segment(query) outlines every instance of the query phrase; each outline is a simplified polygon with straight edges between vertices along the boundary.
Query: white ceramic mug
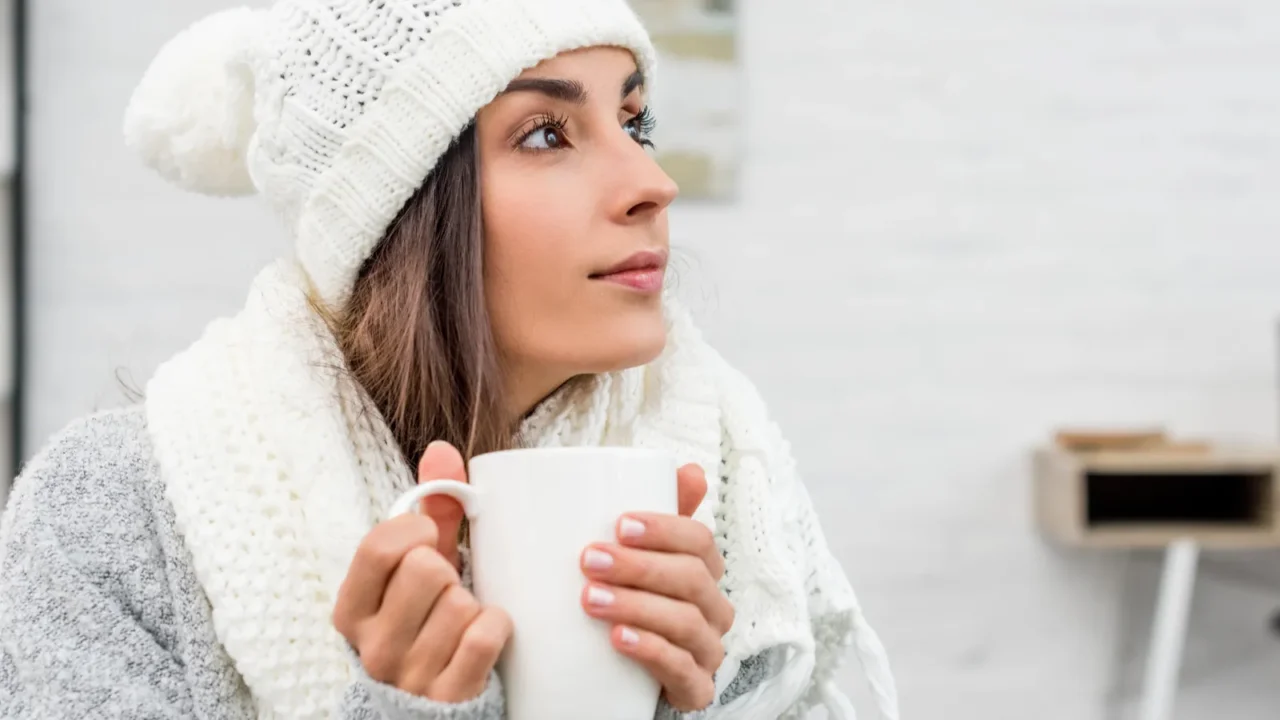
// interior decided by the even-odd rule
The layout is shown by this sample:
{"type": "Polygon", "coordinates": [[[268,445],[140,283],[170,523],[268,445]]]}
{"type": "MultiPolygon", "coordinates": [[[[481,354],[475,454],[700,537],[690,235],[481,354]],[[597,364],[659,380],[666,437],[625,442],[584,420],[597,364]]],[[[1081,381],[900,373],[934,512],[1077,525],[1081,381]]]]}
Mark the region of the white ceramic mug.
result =
{"type": "Polygon", "coordinates": [[[589,544],[616,542],[616,522],[627,512],[677,513],[678,507],[675,457],[659,451],[610,447],[513,449],[481,455],[470,460],[467,484],[451,480],[428,480],[398,499],[391,516],[419,510],[424,497],[443,493],[459,501],[469,519],[473,589],[480,603],[504,608],[513,619],[514,633],[496,667],[505,687],[508,720],[653,720],[661,688],[642,666],[618,652],[610,642],[611,625],[586,615],[580,599],[586,583],[579,560],[589,544]]]}

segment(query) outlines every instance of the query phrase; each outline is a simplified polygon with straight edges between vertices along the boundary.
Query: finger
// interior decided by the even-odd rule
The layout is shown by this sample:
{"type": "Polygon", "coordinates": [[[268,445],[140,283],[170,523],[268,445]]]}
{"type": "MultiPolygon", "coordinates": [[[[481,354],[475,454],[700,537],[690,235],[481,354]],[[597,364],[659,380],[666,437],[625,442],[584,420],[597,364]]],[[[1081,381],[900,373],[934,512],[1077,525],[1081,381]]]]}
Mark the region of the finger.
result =
{"type": "Polygon", "coordinates": [[[732,626],[734,618],[733,606],[720,590],[717,583],[702,560],[692,555],[666,553],[615,546],[595,545],[584,551],[581,560],[583,572],[589,579],[606,584],[641,590],[694,604],[713,628],[721,633],[727,633],[732,626]]]}
{"type": "Polygon", "coordinates": [[[419,546],[409,551],[402,559],[389,583],[382,603],[376,615],[364,621],[358,630],[359,637],[355,645],[363,664],[370,675],[381,682],[396,684],[406,670],[406,656],[441,596],[448,588],[459,583],[458,573],[434,548],[419,546]]]}
{"type": "Polygon", "coordinates": [[[625,516],[619,520],[616,530],[620,543],[625,546],[662,552],[693,555],[702,561],[717,581],[724,573],[724,559],[710,530],[700,522],[687,517],[646,513],[637,513],[625,516]]]}
{"type": "Polygon", "coordinates": [[[686,517],[691,517],[705,497],[708,487],[704,471],[696,464],[689,463],[683,466],[677,471],[678,497],[678,515],[686,517]]]}
{"type": "Polygon", "coordinates": [[[415,547],[434,548],[437,538],[436,524],[429,518],[415,515],[404,515],[379,524],[361,542],[338,594],[334,614],[335,627],[350,641],[357,622],[378,613],[388,581],[405,555],[415,547]]]}
{"type": "MultiPolygon", "coordinates": [[[[424,512],[436,522],[439,531],[437,549],[455,567],[459,567],[458,540],[459,532],[464,516],[463,507],[453,498],[443,495],[433,495],[424,499],[424,512]]],[[[449,479],[467,483],[465,463],[460,452],[447,442],[437,441],[428,445],[418,465],[418,482],[441,479],[449,479]]]]}
{"type": "Polygon", "coordinates": [[[583,590],[581,602],[588,615],[615,624],[625,625],[657,634],[673,645],[686,651],[691,655],[698,666],[712,673],[723,661],[724,651],[720,636],[707,622],[697,607],[692,604],[637,590],[593,583],[583,590]]]}
{"type": "Polygon", "coordinates": [[[614,647],[624,654],[638,661],[663,686],[668,703],[676,710],[682,712],[695,712],[706,708],[714,701],[715,687],[712,674],[698,666],[690,653],[677,647],[658,635],[641,629],[620,625],[613,629],[611,636],[614,647]]]}
{"type": "Polygon", "coordinates": [[[512,622],[508,614],[497,608],[489,607],[482,610],[466,629],[461,638],[451,661],[437,680],[433,697],[436,701],[459,703],[476,697],[484,691],[490,672],[494,667],[513,630],[512,622]]]}
{"type": "Polygon", "coordinates": [[[480,615],[481,607],[473,595],[459,584],[454,584],[445,589],[432,607],[424,625],[418,631],[405,660],[407,668],[404,687],[418,688],[417,694],[426,694],[451,660],[467,627],[480,615]]]}

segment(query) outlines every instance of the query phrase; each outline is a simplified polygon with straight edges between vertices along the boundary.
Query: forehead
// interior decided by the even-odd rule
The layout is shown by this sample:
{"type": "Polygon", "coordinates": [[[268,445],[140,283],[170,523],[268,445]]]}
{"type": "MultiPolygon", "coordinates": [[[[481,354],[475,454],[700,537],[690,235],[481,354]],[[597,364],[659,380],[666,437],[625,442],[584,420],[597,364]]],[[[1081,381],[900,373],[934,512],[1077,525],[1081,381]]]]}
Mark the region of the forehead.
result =
{"type": "Polygon", "coordinates": [[[621,82],[637,70],[637,63],[632,53],[626,49],[609,46],[598,46],[565,52],[543,61],[536,66],[521,73],[518,78],[560,78],[577,80],[583,84],[604,83],[616,84],[621,82]]]}

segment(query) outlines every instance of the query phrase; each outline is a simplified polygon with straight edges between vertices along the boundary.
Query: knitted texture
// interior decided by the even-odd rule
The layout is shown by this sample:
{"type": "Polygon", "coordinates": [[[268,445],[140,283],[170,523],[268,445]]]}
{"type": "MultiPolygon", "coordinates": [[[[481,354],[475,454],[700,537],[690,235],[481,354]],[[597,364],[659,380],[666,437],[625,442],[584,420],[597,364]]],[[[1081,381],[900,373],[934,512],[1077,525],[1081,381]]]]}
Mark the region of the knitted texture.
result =
{"type": "MultiPolygon", "coordinates": [[[[207,597],[196,575],[166,495],[141,406],[99,414],[76,421],[56,436],[25,466],[0,522],[0,718],[42,720],[201,718],[209,720],[249,720],[257,715],[254,700],[217,638],[207,597]]],[[[331,715],[342,720],[504,720],[503,688],[494,674],[482,695],[461,703],[439,703],[370,679],[353,653],[346,653],[352,679],[331,715]]]]}
{"type": "MultiPolygon", "coordinates": [[[[216,636],[209,605],[177,528],[147,429],[142,405],[79,419],[55,437],[26,465],[0,523],[0,718],[39,718],[43,720],[81,720],[85,718],[199,718],[245,720],[256,716],[255,702],[216,636]]],[[[461,703],[438,703],[370,679],[354,651],[346,651],[353,678],[335,715],[342,720],[504,720],[504,689],[495,673],[482,695],[461,703]]],[[[765,683],[774,667],[769,656],[746,660],[736,675],[723,666],[718,674],[728,678],[719,704],[725,705],[765,683]]],[[[706,712],[680,713],[663,702],[655,720],[705,720],[706,712]]],[[[462,547],[462,583],[470,588],[469,551],[462,547]]],[[[582,679],[563,678],[565,688],[582,679]]]]}
{"type": "Polygon", "coordinates": [[[195,24],[162,48],[135,92],[125,116],[125,137],[147,165],[185,189],[223,195],[261,192],[278,211],[293,234],[297,255],[322,300],[336,308],[346,301],[359,269],[391,222],[457,136],[519,73],[563,52],[597,45],[629,48],[646,77],[653,75],[655,54],[647,34],[625,0],[279,0],[266,10],[228,10],[195,24]]]}
{"type": "MultiPolygon", "coordinates": [[[[334,340],[307,305],[305,274],[294,263],[281,260],[256,279],[249,302],[239,316],[215,322],[195,345],[162,366],[147,387],[148,427],[177,522],[212,607],[216,633],[266,717],[324,717],[351,680],[343,641],[329,622],[336,594],[360,541],[413,480],[389,432],[345,371],[334,340]]],[[[848,582],[825,546],[816,516],[755,390],[705,344],[685,313],[669,300],[667,348],[659,359],[644,367],[598,376],[549,398],[525,421],[519,436],[525,446],[617,445],[661,448],[702,467],[708,478],[721,478],[694,516],[714,531],[727,565],[723,588],[737,611],[737,621],[725,638],[727,669],[779,647],[788,654],[774,678],[724,706],[725,717],[772,717],[819,701],[837,707],[843,700],[828,682],[839,658],[852,643],[866,667],[884,717],[897,718],[896,700],[882,647],[864,621],[848,582]]]]}

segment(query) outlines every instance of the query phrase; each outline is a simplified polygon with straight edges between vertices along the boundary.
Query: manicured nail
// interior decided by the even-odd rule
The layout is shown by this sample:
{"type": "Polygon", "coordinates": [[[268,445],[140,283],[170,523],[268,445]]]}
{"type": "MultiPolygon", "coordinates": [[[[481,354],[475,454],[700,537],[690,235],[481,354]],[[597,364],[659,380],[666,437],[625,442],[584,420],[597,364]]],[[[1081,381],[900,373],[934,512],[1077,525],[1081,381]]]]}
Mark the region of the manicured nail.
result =
{"type": "Polygon", "coordinates": [[[640,639],[637,632],[627,627],[623,627],[620,632],[620,640],[625,645],[633,647],[637,645],[640,639]]]}
{"type": "Polygon", "coordinates": [[[619,533],[622,538],[630,539],[634,539],[643,535],[645,531],[645,525],[640,521],[630,518],[623,518],[619,525],[619,533]]]}
{"type": "Polygon", "coordinates": [[[607,590],[593,586],[588,588],[587,597],[588,604],[599,607],[605,607],[613,604],[615,600],[614,594],[607,590]]]}
{"type": "Polygon", "coordinates": [[[583,564],[586,569],[591,570],[606,570],[612,567],[614,563],[614,557],[608,553],[592,548],[585,550],[583,558],[583,564]]]}

